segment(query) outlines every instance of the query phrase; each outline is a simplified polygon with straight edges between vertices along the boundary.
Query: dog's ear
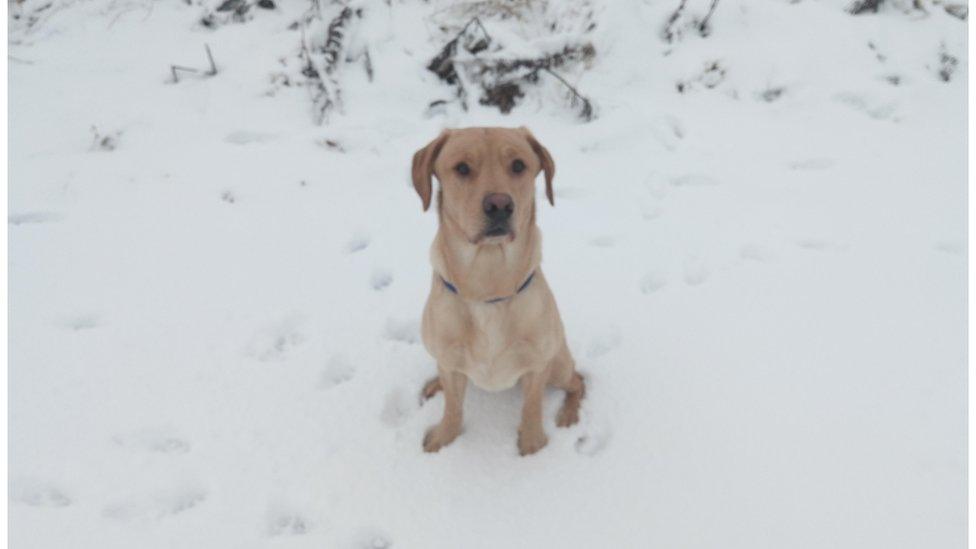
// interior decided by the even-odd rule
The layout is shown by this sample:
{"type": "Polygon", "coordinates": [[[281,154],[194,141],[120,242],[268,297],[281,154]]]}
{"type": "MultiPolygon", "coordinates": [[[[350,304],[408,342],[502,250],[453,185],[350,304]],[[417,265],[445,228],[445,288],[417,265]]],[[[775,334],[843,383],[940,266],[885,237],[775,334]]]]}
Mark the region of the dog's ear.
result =
{"type": "Polygon", "coordinates": [[[552,182],[555,172],[555,165],[552,157],[547,149],[541,145],[527,128],[523,127],[521,129],[530,146],[538,157],[545,175],[546,191],[546,195],[551,204],[554,205],[554,199],[552,182]]]}
{"type": "Polygon", "coordinates": [[[430,205],[432,194],[432,179],[434,172],[434,163],[438,155],[449,135],[449,130],[444,129],[440,135],[427,145],[416,152],[413,157],[412,164],[412,179],[414,188],[422,200],[423,210],[426,212],[430,205]]]}

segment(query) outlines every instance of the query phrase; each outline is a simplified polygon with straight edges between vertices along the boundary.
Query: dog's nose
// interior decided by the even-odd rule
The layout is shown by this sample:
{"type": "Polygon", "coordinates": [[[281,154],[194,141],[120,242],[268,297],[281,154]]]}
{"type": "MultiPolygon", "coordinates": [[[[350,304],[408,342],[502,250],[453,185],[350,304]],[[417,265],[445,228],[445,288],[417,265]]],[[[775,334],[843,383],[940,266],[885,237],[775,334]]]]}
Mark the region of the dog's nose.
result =
{"type": "Polygon", "coordinates": [[[514,205],[512,197],[508,194],[496,193],[492,193],[485,196],[483,200],[483,209],[488,218],[494,221],[503,221],[508,219],[511,215],[514,209],[514,205]]]}

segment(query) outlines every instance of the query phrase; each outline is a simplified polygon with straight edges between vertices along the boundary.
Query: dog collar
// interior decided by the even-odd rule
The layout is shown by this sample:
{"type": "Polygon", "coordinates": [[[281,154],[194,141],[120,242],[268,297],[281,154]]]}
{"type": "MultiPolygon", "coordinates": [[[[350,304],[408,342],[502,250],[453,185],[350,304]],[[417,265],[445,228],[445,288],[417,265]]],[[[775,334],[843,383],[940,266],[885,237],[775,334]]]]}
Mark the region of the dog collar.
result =
{"type": "MultiPolygon", "coordinates": [[[[535,272],[533,271],[517,290],[516,293],[510,296],[490,299],[485,301],[484,303],[491,304],[502,302],[512,298],[526,289],[530,284],[534,277],[535,272]]],[[[438,275],[446,288],[452,293],[459,294],[458,288],[439,275],[438,275]]]]}

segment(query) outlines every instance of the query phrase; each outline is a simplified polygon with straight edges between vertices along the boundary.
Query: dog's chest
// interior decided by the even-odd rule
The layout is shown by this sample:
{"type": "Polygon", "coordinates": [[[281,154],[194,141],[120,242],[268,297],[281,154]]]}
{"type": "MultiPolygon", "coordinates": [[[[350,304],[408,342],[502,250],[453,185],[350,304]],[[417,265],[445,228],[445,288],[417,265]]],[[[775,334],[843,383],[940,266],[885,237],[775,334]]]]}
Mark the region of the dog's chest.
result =
{"type": "Polygon", "coordinates": [[[493,391],[508,389],[514,385],[530,366],[524,359],[524,343],[517,342],[510,316],[511,312],[506,308],[490,304],[480,304],[470,308],[472,329],[466,349],[466,358],[463,370],[470,380],[480,388],[493,391]]]}

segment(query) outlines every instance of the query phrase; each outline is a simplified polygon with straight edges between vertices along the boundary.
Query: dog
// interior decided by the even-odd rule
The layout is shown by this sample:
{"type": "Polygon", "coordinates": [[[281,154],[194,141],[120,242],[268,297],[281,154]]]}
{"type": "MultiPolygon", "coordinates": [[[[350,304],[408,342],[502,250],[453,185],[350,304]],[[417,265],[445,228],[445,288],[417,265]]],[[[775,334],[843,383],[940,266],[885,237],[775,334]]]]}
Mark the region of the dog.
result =
{"type": "Polygon", "coordinates": [[[517,440],[520,455],[534,454],[548,443],[542,420],[542,400],[548,384],[565,391],[565,399],[555,422],[562,427],[577,423],[585,386],[568,348],[556,302],[541,269],[541,233],[536,224],[535,178],[544,171],[546,197],[554,206],[553,181],[555,166],[552,156],[526,128],[450,128],[412,156],[412,182],[426,212],[432,201],[434,175],[440,183],[437,198],[439,227],[431,247],[430,257],[433,269],[430,291],[422,316],[422,340],[429,353],[436,359],[438,375],[426,383],[421,394],[425,400],[442,390],[444,394],[444,411],[442,420],[424,434],[423,450],[434,453],[454,441],[461,431],[463,401],[468,380],[488,391],[505,390],[520,382],[524,400],[517,440]]]}

